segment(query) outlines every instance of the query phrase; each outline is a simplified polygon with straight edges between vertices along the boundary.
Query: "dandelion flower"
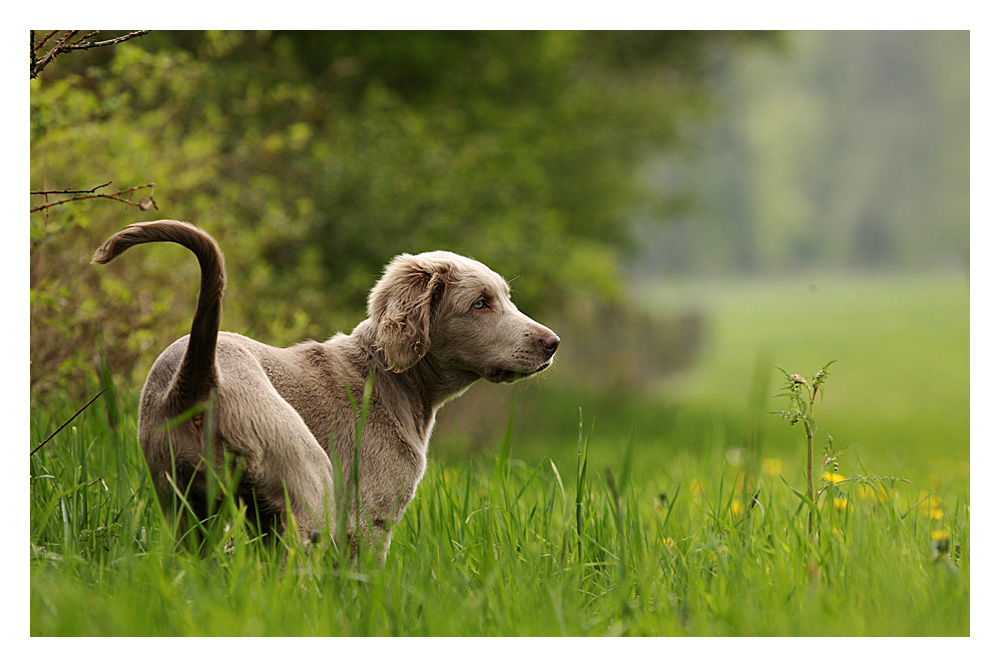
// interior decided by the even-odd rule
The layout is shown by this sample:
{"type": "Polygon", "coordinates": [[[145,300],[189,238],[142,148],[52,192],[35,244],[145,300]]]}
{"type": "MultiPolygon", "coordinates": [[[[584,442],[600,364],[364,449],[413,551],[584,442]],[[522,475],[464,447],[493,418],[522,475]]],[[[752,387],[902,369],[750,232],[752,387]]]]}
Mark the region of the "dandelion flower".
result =
{"type": "Polygon", "coordinates": [[[943,519],[943,501],[939,496],[931,495],[927,497],[926,501],[923,505],[924,512],[932,519],[943,519]]]}

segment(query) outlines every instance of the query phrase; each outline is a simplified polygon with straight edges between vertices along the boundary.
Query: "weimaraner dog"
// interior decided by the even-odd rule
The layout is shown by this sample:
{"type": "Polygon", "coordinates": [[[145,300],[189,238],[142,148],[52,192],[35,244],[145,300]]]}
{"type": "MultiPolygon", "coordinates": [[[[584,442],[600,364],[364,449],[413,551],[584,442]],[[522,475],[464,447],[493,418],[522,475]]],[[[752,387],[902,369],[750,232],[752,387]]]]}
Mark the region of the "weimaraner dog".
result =
{"type": "Polygon", "coordinates": [[[219,471],[227,453],[242,466],[239,492],[262,516],[288,530],[292,525],[307,539],[336,528],[335,509],[347,510],[346,528],[354,554],[363,539],[383,563],[393,532],[425,471],[428,443],[438,409],[482,377],[494,383],[511,382],[549,368],[560,341],[554,332],[522,314],[512,302],[506,280],[477,261],[444,251],[399,255],[390,262],[368,297],[368,317],[348,335],[338,333],[324,343],[309,341],[282,350],[234,333],[219,332],[222,297],[226,280],[223,257],[214,239],[191,223],[163,220],[134,224],[111,237],[95,252],[94,263],[105,264],[135,244],[174,241],[194,252],[201,266],[201,288],[190,333],[166,348],[152,366],[141,395],[138,436],[162,506],[168,511],[179,489],[201,519],[208,515],[207,438],[212,444],[212,465],[219,471]],[[369,376],[373,380],[357,460],[358,487],[344,498],[345,484],[334,485],[334,475],[353,475],[358,412],[369,376]]]}

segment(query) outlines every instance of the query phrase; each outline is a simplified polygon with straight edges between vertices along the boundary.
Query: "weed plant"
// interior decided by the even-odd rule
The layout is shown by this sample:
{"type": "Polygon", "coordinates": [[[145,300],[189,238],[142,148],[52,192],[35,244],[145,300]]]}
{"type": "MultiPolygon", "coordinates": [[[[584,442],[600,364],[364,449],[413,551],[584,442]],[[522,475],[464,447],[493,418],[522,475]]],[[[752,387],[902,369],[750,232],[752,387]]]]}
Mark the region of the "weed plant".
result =
{"type": "Polygon", "coordinates": [[[384,569],[361,558],[351,562],[337,551],[300,544],[293,535],[265,541],[251,529],[247,508],[223,493],[216,516],[194,529],[195,540],[173,540],[174,527],[161,514],[135,435],[134,398],[118,394],[106,377],[103,396],[41,447],[37,446],[80,407],[61,404],[32,414],[30,573],[30,623],[32,635],[433,635],[437,636],[664,635],[967,635],[969,631],[969,518],[967,482],[945,479],[930,490],[893,478],[825,472],[812,504],[782,481],[782,461],[714,455],[678,458],[659,470],[634,465],[641,443],[630,442],[611,463],[593,469],[594,452],[618,445],[595,439],[585,414],[577,414],[578,428],[552,449],[575,449],[574,465],[548,457],[531,463],[519,459],[509,426],[491,462],[480,458],[458,467],[432,463],[396,531],[384,569]],[[809,531],[810,509],[822,530],[809,531]]]}
{"type": "MultiPolygon", "coordinates": [[[[791,374],[779,368],[786,378],[786,383],[780,395],[789,398],[789,405],[786,410],[774,413],[789,421],[791,425],[802,423],[806,434],[806,471],[807,495],[802,499],[808,504],[808,533],[812,535],[817,511],[814,470],[814,441],[817,426],[815,416],[816,402],[830,373],[829,368],[834,362],[831,361],[812,377],[808,379],[798,374],[791,374]]],[[[828,435],[829,441],[828,451],[833,445],[833,437],[828,435]]],[[[833,454],[829,453],[827,459],[834,461],[833,454]]]]}

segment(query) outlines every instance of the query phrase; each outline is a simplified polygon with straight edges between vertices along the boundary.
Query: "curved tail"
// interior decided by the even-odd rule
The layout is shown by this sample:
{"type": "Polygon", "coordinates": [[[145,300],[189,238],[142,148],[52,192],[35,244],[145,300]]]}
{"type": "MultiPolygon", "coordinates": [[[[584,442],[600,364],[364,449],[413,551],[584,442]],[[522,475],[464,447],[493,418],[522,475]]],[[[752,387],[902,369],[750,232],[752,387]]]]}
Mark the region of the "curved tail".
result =
{"type": "Polygon", "coordinates": [[[226,280],[223,256],[216,242],[205,232],[189,223],[171,220],[162,220],[132,224],[110,238],[94,253],[93,263],[106,264],[133,245],[152,242],[174,242],[186,247],[196,255],[201,268],[201,286],[188,344],[182,361],[173,381],[168,399],[178,409],[183,410],[206,398],[215,384],[215,362],[216,346],[221,314],[221,302],[226,280]]]}

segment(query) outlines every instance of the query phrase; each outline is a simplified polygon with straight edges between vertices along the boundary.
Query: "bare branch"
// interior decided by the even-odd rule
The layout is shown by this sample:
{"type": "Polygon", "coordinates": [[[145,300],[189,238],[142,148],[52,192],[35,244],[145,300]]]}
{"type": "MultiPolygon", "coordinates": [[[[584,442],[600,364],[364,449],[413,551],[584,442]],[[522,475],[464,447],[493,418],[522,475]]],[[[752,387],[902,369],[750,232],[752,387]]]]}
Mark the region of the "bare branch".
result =
{"type": "Polygon", "coordinates": [[[99,31],[89,33],[73,44],[68,46],[68,50],[87,50],[87,49],[114,45],[149,33],[149,30],[141,30],[139,31],[133,31],[125,35],[112,39],[96,42],[84,42],[84,40],[93,36],[97,35],[99,31]]]}
{"type": "Polygon", "coordinates": [[[35,43],[34,31],[31,31],[31,49],[30,78],[36,78],[38,74],[60,54],[76,50],[83,50],[114,45],[148,34],[148,30],[133,31],[118,37],[101,41],[87,41],[97,35],[100,31],[91,31],[77,38],[79,31],[67,31],[57,39],[51,49],[39,58],[36,51],[60,31],[54,31],[46,35],[39,43],[35,43]]]}
{"type": "Polygon", "coordinates": [[[52,433],[39,444],[31,450],[30,455],[35,453],[68,425],[98,398],[106,391],[102,389],[71,417],[52,433]]]}
{"type": "MultiPolygon", "coordinates": [[[[39,43],[32,45],[37,49],[42,48],[47,41],[52,37],[58,33],[58,31],[52,31],[47,34],[39,43]]],[[[31,31],[33,35],[35,31],[31,31]]]]}
{"type": "Polygon", "coordinates": [[[73,46],[80,44],[86,40],[91,38],[97,35],[101,31],[92,31],[76,40],[73,46]]]}
{"type": "Polygon", "coordinates": [[[75,190],[71,189],[57,190],[47,190],[31,191],[30,195],[43,195],[66,194],[84,194],[93,193],[97,190],[113,183],[115,181],[111,180],[101,185],[95,186],[94,188],[87,190],[75,190]]]}
{"type": "Polygon", "coordinates": [[[31,208],[29,212],[33,213],[70,202],[96,198],[103,198],[121,202],[127,205],[135,206],[145,211],[151,208],[158,210],[154,198],[155,183],[150,183],[121,190],[111,193],[97,193],[96,190],[107,186],[115,181],[110,181],[104,184],[95,187],[89,190],[75,190],[69,189],[58,191],[31,191],[31,195],[47,197],[54,194],[73,194],[77,195],[31,208]],[[138,190],[149,188],[149,196],[136,201],[132,201],[131,195],[138,190]]]}

